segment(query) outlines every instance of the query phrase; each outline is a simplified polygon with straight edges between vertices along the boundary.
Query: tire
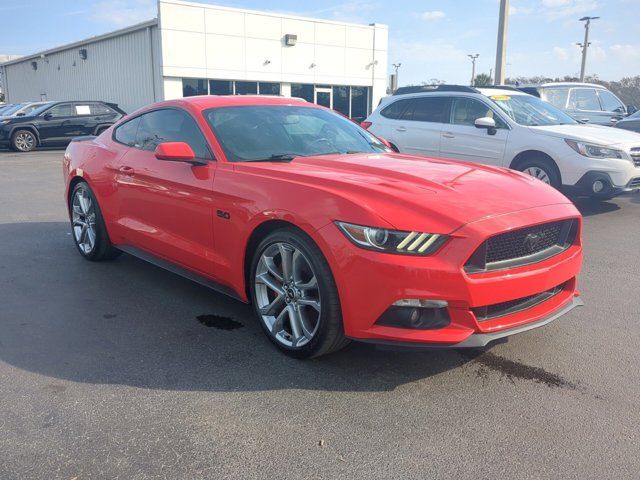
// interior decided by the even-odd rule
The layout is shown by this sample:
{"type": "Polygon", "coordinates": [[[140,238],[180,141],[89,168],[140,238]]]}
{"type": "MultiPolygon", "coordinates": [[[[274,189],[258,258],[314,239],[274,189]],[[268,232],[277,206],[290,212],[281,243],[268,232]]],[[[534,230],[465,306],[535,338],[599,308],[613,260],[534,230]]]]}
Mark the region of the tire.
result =
{"type": "Polygon", "coordinates": [[[300,359],[317,357],[339,350],[350,342],[344,335],[339,297],[333,276],[326,260],[320,250],[310,238],[294,228],[283,228],[270,233],[256,248],[252,260],[249,279],[251,300],[259,322],[268,337],[276,347],[289,356],[300,359]],[[289,258],[288,267],[284,265],[283,258],[289,258]],[[290,281],[283,281],[286,276],[290,281]]]}
{"type": "Polygon", "coordinates": [[[70,196],[69,207],[72,235],[75,244],[82,257],[90,261],[100,261],[114,259],[122,252],[113,247],[110,241],[99,205],[92,191],[86,182],[82,181],[75,185],[70,196]]]}
{"type": "Polygon", "coordinates": [[[12,135],[11,142],[11,146],[13,150],[21,152],[27,152],[31,151],[35,149],[37,145],[37,139],[35,135],[32,131],[28,130],[18,130],[12,135]]]}
{"type": "Polygon", "coordinates": [[[561,178],[557,167],[553,161],[543,157],[530,157],[532,158],[525,159],[517,164],[516,169],[522,172],[530,175],[550,185],[559,190],[562,186],[561,182],[561,178]]]}

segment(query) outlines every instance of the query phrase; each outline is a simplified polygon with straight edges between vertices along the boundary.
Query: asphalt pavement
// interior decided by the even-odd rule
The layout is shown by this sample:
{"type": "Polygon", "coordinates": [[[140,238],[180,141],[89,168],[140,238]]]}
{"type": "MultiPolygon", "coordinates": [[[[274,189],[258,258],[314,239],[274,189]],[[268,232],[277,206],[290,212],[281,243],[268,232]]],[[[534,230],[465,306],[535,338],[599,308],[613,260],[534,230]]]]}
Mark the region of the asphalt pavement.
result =
{"type": "Polygon", "coordinates": [[[585,265],[579,282],[585,305],[543,328],[521,334],[484,352],[384,350],[356,343],[336,354],[311,361],[298,361],[279,354],[262,333],[249,307],[127,255],[107,264],[83,261],[73,245],[64,207],[60,149],[26,154],[0,152],[0,479],[335,479],[455,478],[460,479],[568,479],[639,478],[640,463],[640,193],[605,202],[582,201],[577,204],[585,216],[585,265]]]}

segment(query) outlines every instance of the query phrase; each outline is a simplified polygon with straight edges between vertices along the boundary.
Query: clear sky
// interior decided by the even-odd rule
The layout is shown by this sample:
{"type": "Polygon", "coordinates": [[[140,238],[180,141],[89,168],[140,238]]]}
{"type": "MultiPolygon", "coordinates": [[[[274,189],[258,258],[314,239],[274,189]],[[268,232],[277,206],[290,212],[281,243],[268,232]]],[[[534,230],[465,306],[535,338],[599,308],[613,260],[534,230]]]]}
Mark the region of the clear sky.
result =
{"type": "MultiPolygon", "coordinates": [[[[385,23],[390,27],[390,51],[389,64],[401,62],[400,84],[426,82],[435,78],[452,83],[467,83],[470,77],[470,61],[466,55],[478,53],[477,73],[488,72],[494,66],[499,0],[490,0],[199,0],[203,2],[234,7],[283,12],[306,16],[363,23],[385,23]]],[[[578,19],[584,15],[601,16],[592,26],[587,72],[609,81],[640,74],[640,0],[511,0],[507,76],[547,75],[552,76],[577,75],[580,67],[580,49],[574,44],[583,40],[584,29],[578,19]]],[[[126,26],[155,17],[156,0],[0,0],[0,54],[28,54],[126,26]]]]}

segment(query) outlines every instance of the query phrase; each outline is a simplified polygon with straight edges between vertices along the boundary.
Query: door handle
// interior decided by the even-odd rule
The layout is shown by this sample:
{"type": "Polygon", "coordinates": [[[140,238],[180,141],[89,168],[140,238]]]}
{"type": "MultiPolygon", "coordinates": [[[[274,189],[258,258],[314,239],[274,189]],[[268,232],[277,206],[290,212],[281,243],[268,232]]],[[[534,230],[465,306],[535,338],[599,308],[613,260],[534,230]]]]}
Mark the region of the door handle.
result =
{"type": "Polygon", "coordinates": [[[119,168],[119,172],[124,175],[130,176],[134,176],[133,175],[135,172],[134,168],[127,166],[123,166],[119,168]]]}
{"type": "Polygon", "coordinates": [[[455,135],[451,132],[443,132],[442,135],[445,138],[455,138],[455,135]]]}
{"type": "Polygon", "coordinates": [[[402,126],[401,127],[397,127],[396,130],[396,131],[401,132],[405,132],[406,130],[406,128],[402,126]]]}

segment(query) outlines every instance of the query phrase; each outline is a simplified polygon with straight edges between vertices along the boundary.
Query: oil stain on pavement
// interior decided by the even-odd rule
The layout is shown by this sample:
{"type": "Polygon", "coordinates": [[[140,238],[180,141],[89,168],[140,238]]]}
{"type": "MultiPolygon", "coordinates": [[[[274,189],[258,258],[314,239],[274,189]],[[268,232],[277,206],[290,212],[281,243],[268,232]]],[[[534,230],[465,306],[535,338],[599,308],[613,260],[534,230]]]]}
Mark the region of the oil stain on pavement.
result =
{"type": "Polygon", "coordinates": [[[230,331],[235,329],[242,328],[243,324],[228,317],[211,314],[206,315],[200,315],[196,317],[199,322],[207,327],[213,327],[222,330],[230,331]]]}

